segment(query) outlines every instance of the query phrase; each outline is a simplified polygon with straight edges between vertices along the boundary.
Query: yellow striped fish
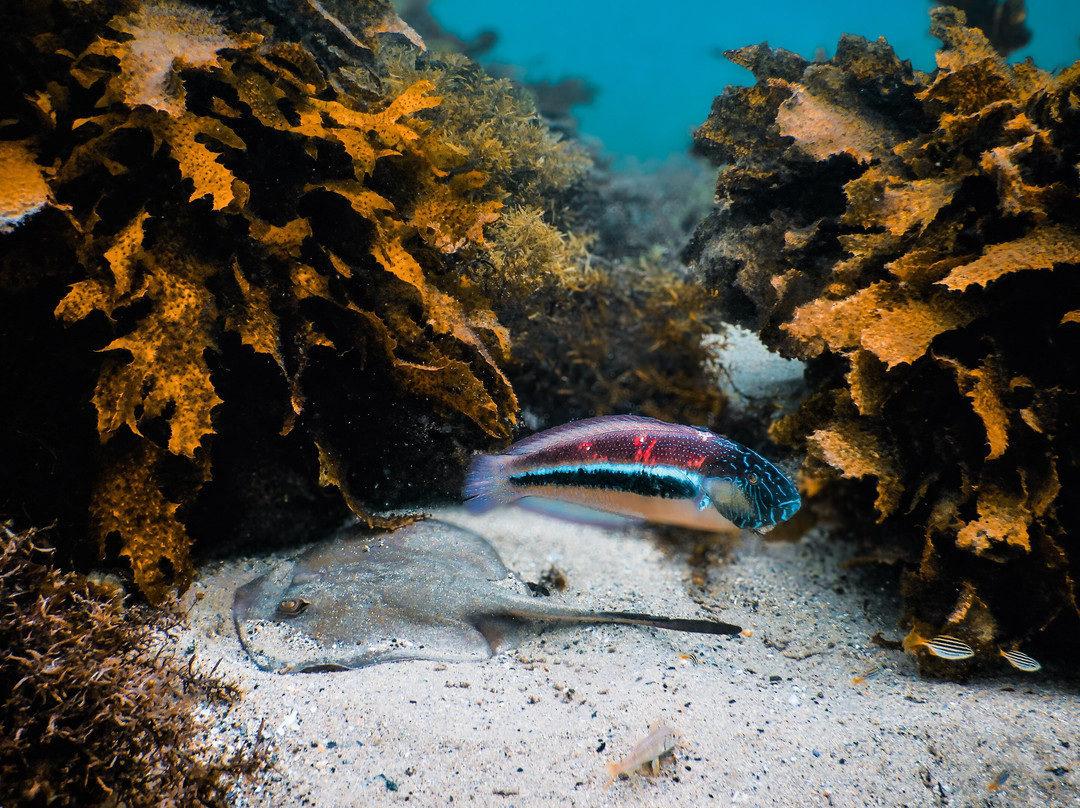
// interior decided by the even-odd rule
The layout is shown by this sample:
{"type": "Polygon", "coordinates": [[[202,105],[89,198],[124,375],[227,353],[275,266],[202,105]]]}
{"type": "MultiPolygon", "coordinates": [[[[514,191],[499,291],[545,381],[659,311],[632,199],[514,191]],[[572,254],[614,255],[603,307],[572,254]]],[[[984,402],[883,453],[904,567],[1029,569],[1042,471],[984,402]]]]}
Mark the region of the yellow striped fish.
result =
{"type": "Polygon", "coordinates": [[[1030,656],[1018,650],[1011,650],[1007,651],[999,649],[1002,657],[1013,667],[1022,671],[1032,673],[1041,670],[1041,664],[1036,660],[1030,656]]]}
{"type": "Polygon", "coordinates": [[[926,648],[933,656],[952,661],[957,661],[971,658],[975,655],[973,650],[968,644],[957,638],[949,635],[940,635],[931,639],[923,640],[915,644],[915,647],[921,646],[926,648]]]}

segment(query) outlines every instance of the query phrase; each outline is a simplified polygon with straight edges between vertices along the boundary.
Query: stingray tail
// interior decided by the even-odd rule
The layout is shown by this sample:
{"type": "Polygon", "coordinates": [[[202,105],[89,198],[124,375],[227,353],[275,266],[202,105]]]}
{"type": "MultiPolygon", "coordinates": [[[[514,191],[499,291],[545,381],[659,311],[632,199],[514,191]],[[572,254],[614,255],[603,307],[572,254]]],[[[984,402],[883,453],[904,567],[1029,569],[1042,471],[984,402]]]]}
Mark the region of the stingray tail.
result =
{"type": "MultiPolygon", "coordinates": [[[[739,634],[742,630],[741,626],[720,621],[703,619],[672,618],[632,612],[596,612],[569,610],[556,612],[545,608],[539,618],[545,620],[563,620],[569,622],[623,624],[645,626],[680,632],[719,635],[730,635],[739,634]]],[[[537,615],[526,607],[519,610],[515,616],[525,619],[537,619],[537,615]]]]}
{"type": "Polygon", "coordinates": [[[730,635],[739,634],[742,630],[741,626],[720,621],[701,619],[670,618],[631,612],[601,612],[591,616],[590,620],[600,623],[617,623],[648,626],[668,630],[692,633],[730,635]]]}
{"type": "Polygon", "coordinates": [[[519,498],[520,494],[509,486],[505,470],[505,458],[498,455],[477,455],[473,459],[466,475],[463,492],[466,507],[473,513],[484,513],[502,505],[512,502],[519,498]]]}

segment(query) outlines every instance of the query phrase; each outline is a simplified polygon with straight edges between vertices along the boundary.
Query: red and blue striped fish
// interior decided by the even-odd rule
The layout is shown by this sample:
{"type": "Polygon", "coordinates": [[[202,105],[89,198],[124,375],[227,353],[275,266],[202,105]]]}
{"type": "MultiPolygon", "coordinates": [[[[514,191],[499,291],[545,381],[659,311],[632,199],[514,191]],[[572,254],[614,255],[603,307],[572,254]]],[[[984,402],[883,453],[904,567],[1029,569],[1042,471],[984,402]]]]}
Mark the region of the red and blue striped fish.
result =
{"type": "Polygon", "coordinates": [[[608,416],[577,421],[540,432],[511,445],[501,454],[476,456],[468,472],[464,488],[465,505],[475,512],[484,512],[510,502],[576,521],[613,526],[642,521],[683,526],[708,531],[729,530],[732,526],[761,532],[791,517],[801,505],[797,487],[773,464],[742,445],[702,428],[672,424],[646,417],[608,416]]]}

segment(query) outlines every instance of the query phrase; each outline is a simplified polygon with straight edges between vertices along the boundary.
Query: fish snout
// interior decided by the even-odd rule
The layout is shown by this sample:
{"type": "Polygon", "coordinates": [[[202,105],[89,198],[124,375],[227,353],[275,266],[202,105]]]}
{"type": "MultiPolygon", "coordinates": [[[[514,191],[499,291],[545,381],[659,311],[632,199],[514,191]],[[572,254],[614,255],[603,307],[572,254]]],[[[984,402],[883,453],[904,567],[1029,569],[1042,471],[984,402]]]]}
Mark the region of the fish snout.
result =
{"type": "Polygon", "coordinates": [[[758,530],[770,528],[791,518],[801,508],[801,497],[794,482],[775,466],[763,461],[761,467],[746,474],[741,481],[741,486],[752,506],[746,516],[745,523],[738,526],[758,530]]]}
{"type": "Polygon", "coordinates": [[[776,506],[777,516],[776,523],[782,522],[791,518],[801,508],[801,497],[796,491],[793,497],[781,502],[776,506]]]}

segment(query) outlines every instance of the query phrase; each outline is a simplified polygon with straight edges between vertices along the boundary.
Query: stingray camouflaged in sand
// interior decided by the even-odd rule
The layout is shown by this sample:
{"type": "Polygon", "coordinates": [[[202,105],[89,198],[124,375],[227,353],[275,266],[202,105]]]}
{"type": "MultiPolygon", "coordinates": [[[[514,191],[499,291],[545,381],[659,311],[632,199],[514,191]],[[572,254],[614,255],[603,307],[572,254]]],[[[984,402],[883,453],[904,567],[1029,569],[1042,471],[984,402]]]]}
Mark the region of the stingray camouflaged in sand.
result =
{"type": "Polygon", "coordinates": [[[645,529],[619,533],[564,523],[511,508],[478,518],[449,507],[433,515],[485,535],[517,574],[534,582],[552,565],[565,573],[568,587],[551,599],[604,608],[714,617],[749,628],[749,637],[707,637],[620,626],[570,626],[544,630],[509,653],[480,663],[401,662],[342,672],[282,675],[256,669],[239,644],[229,613],[235,588],[265,571],[274,559],[251,559],[207,565],[191,592],[190,626],[175,649],[239,683],[244,697],[214,732],[222,748],[260,730],[270,737],[275,764],[268,776],[240,784],[233,798],[238,806],[594,806],[1003,806],[1080,806],[1080,710],[1075,679],[1062,680],[1053,669],[1026,675],[1003,663],[962,684],[921,679],[911,656],[874,645],[874,632],[898,639],[899,600],[890,570],[876,567],[842,568],[852,549],[815,531],[794,545],[744,535],[720,564],[709,566],[704,587],[694,585],[685,552],[662,542],[645,529]],[[634,773],[605,789],[607,763],[621,759],[654,727],[665,723],[680,735],[680,741],[655,778],[634,773]]]}

